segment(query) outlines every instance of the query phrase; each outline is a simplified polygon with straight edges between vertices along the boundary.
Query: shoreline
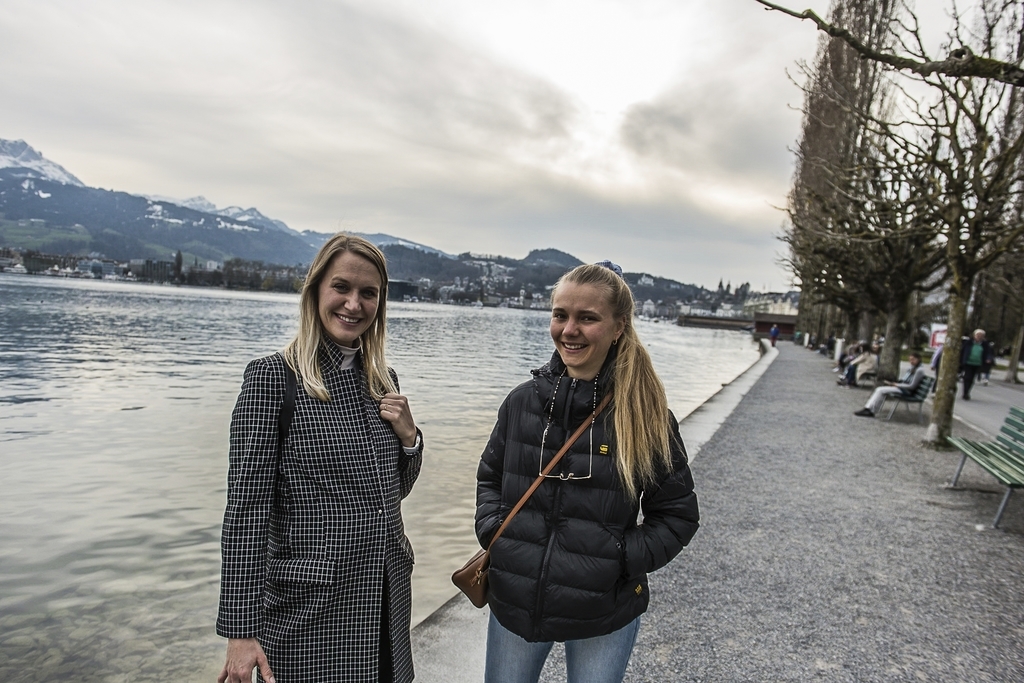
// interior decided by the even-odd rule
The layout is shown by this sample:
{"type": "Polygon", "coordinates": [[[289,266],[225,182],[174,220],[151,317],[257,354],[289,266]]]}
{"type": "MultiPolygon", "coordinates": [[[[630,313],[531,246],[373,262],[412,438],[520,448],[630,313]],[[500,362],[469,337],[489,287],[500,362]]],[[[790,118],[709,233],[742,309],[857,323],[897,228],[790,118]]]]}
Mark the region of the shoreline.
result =
{"type": "MultiPolygon", "coordinates": [[[[417,681],[421,683],[469,683],[481,680],[483,675],[486,632],[489,608],[477,609],[452,585],[453,596],[412,628],[411,636],[417,681]]],[[[691,462],[778,356],[779,351],[762,338],[760,343],[761,356],[744,371],[680,420],[680,430],[691,462]]]]}

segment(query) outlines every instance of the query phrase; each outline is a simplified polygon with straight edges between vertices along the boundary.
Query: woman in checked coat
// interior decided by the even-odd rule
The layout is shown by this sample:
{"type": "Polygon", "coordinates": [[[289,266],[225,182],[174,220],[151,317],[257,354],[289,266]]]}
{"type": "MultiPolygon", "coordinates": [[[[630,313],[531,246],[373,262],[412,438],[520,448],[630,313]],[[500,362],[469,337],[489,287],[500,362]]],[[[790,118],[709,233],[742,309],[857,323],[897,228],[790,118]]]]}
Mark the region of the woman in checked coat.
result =
{"type": "Polygon", "coordinates": [[[218,683],[248,683],[255,667],[261,680],[279,683],[412,681],[413,675],[410,641],[412,549],[405,535],[399,507],[418,476],[422,457],[422,437],[384,355],[387,275],[384,255],[370,242],[339,233],[326,242],[312,262],[301,294],[299,331],[283,352],[252,361],[245,370],[243,385],[231,418],[227,505],[222,534],[222,578],[217,633],[229,639],[225,664],[218,683]],[[298,377],[292,420],[284,435],[279,428],[288,371],[298,377]]]}

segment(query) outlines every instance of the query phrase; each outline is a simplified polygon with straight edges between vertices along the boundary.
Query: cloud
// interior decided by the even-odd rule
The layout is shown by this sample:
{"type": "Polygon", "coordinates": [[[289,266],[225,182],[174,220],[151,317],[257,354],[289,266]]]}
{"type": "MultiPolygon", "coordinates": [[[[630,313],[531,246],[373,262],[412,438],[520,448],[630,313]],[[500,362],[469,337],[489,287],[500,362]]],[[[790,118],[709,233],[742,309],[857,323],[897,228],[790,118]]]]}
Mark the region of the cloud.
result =
{"type": "Polygon", "coordinates": [[[641,157],[655,161],[677,170],[772,181],[790,170],[792,162],[785,145],[791,141],[779,134],[780,129],[789,132],[789,126],[779,126],[778,116],[756,116],[737,96],[736,90],[731,84],[711,83],[693,87],[678,87],[656,101],[639,103],[627,110],[621,129],[622,139],[626,147],[641,157]]]}
{"type": "Polygon", "coordinates": [[[532,248],[557,247],[591,260],[619,257],[627,268],[705,284],[727,279],[782,286],[785,278],[772,259],[780,216],[770,206],[783,202],[791,171],[788,150],[799,128],[799,115],[785,108],[800,95],[785,79],[783,68],[814,45],[814,31],[795,21],[762,12],[749,0],[722,0],[718,3],[602,0],[596,4],[567,0],[497,7],[457,0],[430,2],[339,0],[176,2],[9,0],[0,16],[1,138],[23,138],[90,184],[135,192],[186,197],[201,194],[220,204],[252,205],[298,229],[383,231],[449,250],[523,255],[532,248]]]}

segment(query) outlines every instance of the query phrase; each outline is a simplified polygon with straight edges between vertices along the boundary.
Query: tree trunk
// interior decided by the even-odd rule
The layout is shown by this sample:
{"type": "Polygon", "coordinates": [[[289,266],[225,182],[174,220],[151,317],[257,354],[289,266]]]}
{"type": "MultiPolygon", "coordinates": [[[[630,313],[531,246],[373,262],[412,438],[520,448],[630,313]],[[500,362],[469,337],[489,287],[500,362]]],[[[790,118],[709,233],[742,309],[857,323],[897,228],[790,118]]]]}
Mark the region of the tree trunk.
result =
{"type": "Polygon", "coordinates": [[[899,376],[900,360],[902,347],[905,340],[905,331],[906,327],[904,323],[907,311],[907,301],[892,301],[888,312],[885,333],[885,343],[880,354],[878,376],[879,382],[896,380],[899,376]]]}
{"type": "Polygon", "coordinates": [[[1022,342],[1024,342],[1024,325],[1021,325],[1016,336],[1007,371],[1005,376],[1004,381],[1008,383],[1017,384],[1022,383],[1018,376],[1019,363],[1022,349],[1022,342]]]}
{"type": "MultiPolygon", "coordinates": [[[[963,333],[966,325],[967,307],[970,288],[968,282],[966,287],[957,286],[961,283],[953,282],[949,299],[949,310],[947,334],[940,366],[936,392],[932,410],[931,422],[927,431],[926,440],[936,445],[945,445],[947,437],[951,435],[953,412],[956,396],[963,333]],[[968,294],[962,295],[965,290],[968,294]]],[[[954,281],[962,278],[954,274],[954,281]]]]}
{"type": "Polygon", "coordinates": [[[847,347],[859,339],[855,336],[858,331],[860,316],[860,312],[846,309],[843,311],[845,320],[842,337],[847,341],[847,347]]]}
{"type": "Polygon", "coordinates": [[[975,329],[983,328],[982,322],[984,319],[985,311],[987,283],[985,273],[982,272],[977,275],[973,289],[971,300],[968,310],[968,321],[965,325],[965,330],[969,333],[975,329]]]}
{"type": "Polygon", "coordinates": [[[865,311],[859,316],[858,339],[870,342],[874,337],[874,330],[876,315],[875,311],[865,311]]]}

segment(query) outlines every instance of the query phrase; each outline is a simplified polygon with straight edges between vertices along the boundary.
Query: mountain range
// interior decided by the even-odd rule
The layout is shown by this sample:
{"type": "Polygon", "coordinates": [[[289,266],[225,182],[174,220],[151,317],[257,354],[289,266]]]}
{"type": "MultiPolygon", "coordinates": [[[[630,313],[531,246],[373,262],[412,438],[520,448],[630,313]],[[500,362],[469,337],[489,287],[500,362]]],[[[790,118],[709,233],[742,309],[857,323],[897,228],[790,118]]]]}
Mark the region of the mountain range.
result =
{"type": "MultiPolygon", "coordinates": [[[[202,196],[180,199],[157,195],[143,196],[87,186],[68,170],[46,158],[26,142],[0,139],[0,247],[22,248],[58,255],[85,255],[96,253],[120,261],[135,259],[172,260],[180,249],[184,262],[238,259],[290,266],[308,263],[330,234],[307,231],[300,232],[252,207],[231,206],[220,208],[202,196]]],[[[567,270],[581,263],[576,257],[554,249],[532,250],[524,260],[498,256],[477,257],[467,253],[455,256],[431,247],[382,233],[360,234],[386,251],[392,278],[414,280],[425,277],[437,282],[479,277],[482,272],[516,272],[512,286],[548,286],[567,270]]],[[[654,297],[664,296],[688,298],[700,295],[702,288],[663,279],[643,278],[641,273],[626,273],[628,280],[654,297]]]]}
{"type": "MultiPolygon", "coordinates": [[[[143,196],[87,186],[68,170],[45,157],[23,140],[0,140],[0,246],[18,247],[59,254],[87,254],[95,251],[113,259],[150,258],[165,261],[181,249],[186,259],[226,261],[232,257],[287,265],[308,263],[329,234],[310,231],[299,232],[251,207],[231,206],[220,208],[202,196],[180,199],[157,195],[143,196]]],[[[455,257],[428,246],[381,233],[363,236],[380,246],[399,245],[447,258],[455,257]]]]}

